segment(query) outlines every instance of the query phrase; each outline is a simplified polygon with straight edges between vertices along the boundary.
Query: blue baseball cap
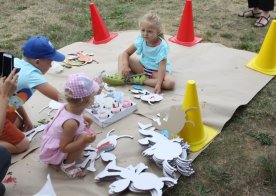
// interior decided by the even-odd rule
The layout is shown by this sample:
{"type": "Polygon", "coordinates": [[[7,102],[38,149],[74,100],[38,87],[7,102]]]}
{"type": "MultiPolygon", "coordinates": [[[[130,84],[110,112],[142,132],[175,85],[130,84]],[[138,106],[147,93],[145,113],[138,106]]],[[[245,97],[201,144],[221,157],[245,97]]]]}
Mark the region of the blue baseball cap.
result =
{"type": "Polygon", "coordinates": [[[43,36],[34,36],[32,37],[24,43],[23,50],[23,55],[28,58],[37,59],[48,59],[59,62],[64,61],[65,57],[64,55],[56,51],[53,45],[47,37],[43,36]]]}

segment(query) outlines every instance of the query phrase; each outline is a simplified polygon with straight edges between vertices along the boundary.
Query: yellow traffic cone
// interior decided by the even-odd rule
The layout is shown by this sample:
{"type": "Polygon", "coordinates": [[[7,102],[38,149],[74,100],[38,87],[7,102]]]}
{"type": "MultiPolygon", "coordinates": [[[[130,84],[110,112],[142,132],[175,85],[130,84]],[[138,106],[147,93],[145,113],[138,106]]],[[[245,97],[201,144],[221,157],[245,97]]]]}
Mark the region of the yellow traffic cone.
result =
{"type": "Polygon", "coordinates": [[[259,52],[260,53],[253,58],[252,58],[246,66],[250,68],[265,74],[270,75],[276,75],[276,20],[273,20],[270,26],[264,41],[259,52]]]}
{"type": "Polygon", "coordinates": [[[190,150],[193,152],[199,151],[218,135],[218,131],[214,129],[203,124],[201,117],[200,107],[199,105],[197,92],[196,88],[196,84],[194,80],[189,80],[187,83],[186,87],[186,91],[184,101],[182,106],[182,110],[186,111],[187,109],[186,116],[186,121],[191,121],[194,123],[186,123],[183,128],[178,134],[181,137],[186,141],[188,142],[190,146],[190,150]],[[193,109],[187,110],[190,108],[195,108],[193,109]]]}

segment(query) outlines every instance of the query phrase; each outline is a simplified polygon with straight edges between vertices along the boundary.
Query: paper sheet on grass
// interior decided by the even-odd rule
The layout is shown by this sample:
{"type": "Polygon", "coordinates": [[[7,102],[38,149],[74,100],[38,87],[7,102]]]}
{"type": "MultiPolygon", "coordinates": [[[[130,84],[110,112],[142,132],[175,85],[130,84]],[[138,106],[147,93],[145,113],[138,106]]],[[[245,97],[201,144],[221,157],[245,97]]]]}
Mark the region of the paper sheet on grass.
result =
{"type": "MultiPolygon", "coordinates": [[[[172,91],[164,91],[164,99],[159,103],[152,105],[144,103],[140,100],[135,100],[138,105],[138,109],[136,113],[104,129],[94,124],[93,127],[97,132],[103,132],[97,135],[97,139],[95,144],[106,136],[107,131],[114,127],[117,135],[124,134],[134,135],[134,140],[124,139],[119,140],[116,149],[113,151],[117,158],[117,164],[121,166],[135,165],[140,162],[143,162],[150,167],[150,170],[161,176],[162,172],[152,163],[141,155],[143,147],[138,144],[137,140],[141,137],[138,132],[138,127],[137,122],[150,123],[153,116],[160,112],[168,112],[170,107],[173,105],[181,106],[183,101],[187,81],[191,79],[196,81],[198,96],[201,107],[202,117],[204,124],[214,128],[220,132],[225,123],[229,120],[237,108],[241,105],[247,104],[273,77],[252,70],[244,66],[250,59],[256,55],[255,53],[229,48],[220,44],[208,43],[201,43],[191,47],[181,46],[168,41],[170,48],[169,57],[173,67],[173,74],[176,81],[176,88],[172,91]]],[[[21,154],[13,157],[15,164],[11,166],[10,170],[17,179],[17,185],[13,188],[8,186],[7,195],[31,195],[39,191],[45,182],[46,175],[50,173],[54,189],[57,195],[108,195],[108,187],[111,182],[104,182],[99,184],[95,184],[94,176],[103,169],[106,164],[100,160],[96,161],[97,172],[89,174],[83,179],[72,180],[65,176],[58,168],[52,167],[48,167],[39,161],[38,157],[39,149],[22,159],[26,153],[21,154]]],[[[57,88],[62,91],[67,78],[71,73],[84,72],[92,76],[96,76],[100,71],[105,70],[109,73],[117,73],[117,59],[119,54],[131,44],[139,33],[139,31],[128,31],[119,33],[118,37],[107,43],[102,45],[93,45],[81,42],[71,44],[61,49],[62,53],[67,54],[80,51],[93,52],[99,64],[94,63],[79,67],[74,67],[70,69],[65,69],[63,73],[58,74],[51,70],[46,74],[47,80],[57,88]]],[[[39,93],[35,93],[35,95],[27,102],[26,106],[33,122],[46,117],[50,118],[47,116],[48,110],[38,114],[39,110],[48,105],[50,100],[39,93]]],[[[30,151],[40,146],[41,133],[39,133],[31,144],[30,151]]],[[[119,87],[117,88],[132,97],[128,90],[130,86],[119,87]]],[[[201,152],[191,153],[191,158],[198,156],[201,152]]]]}

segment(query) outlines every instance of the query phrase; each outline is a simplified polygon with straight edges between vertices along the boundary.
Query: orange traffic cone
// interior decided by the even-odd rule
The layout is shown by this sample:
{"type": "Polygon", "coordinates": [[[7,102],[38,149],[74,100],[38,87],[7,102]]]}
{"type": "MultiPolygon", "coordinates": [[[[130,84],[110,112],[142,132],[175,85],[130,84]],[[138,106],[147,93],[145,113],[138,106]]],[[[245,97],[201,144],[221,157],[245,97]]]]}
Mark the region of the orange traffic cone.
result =
{"type": "Polygon", "coordinates": [[[178,44],[188,46],[192,46],[196,44],[202,40],[204,38],[200,37],[195,37],[194,34],[193,18],[192,11],[192,2],[191,0],[187,0],[183,11],[182,16],[181,22],[179,27],[177,35],[173,37],[169,38],[170,41],[178,44]]]}
{"type": "Polygon", "coordinates": [[[94,36],[91,40],[88,41],[88,43],[101,44],[107,43],[108,42],[119,34],[115,33],[109,33],[108,30],[105,25],[94,3],[91,3],[90,6],[91,17],[92,23],[92,28],[94,36]]]}
{"type": "Polygon", "coordinates": [[[203,124],[201,116],[200,107],[196,88],[196,84],[194,80],[189,80],[187,83],[185,97],[184,96],[184,101],[182,106],[182,110],[187,111],[186,114],[186,122],[189,121],[194,123],[186,123],[183,128],[178,134],[178,135],[186,141],[190,145],[190,149],[193,153],[194,152],[201,150],[203,148],[209,143],[218,135],[218,131],[214,129],[203,124]]]}
{"type": "Polygon", "coordinates": [[[275,76],[276,74],[276,43],[275,45],[276,37],[276,20],[273,20],[266,35],[263,43],[259,52],[260,53],[253,58],[252,58],[246,66],[252,69],[268,75],[275,76]]]}

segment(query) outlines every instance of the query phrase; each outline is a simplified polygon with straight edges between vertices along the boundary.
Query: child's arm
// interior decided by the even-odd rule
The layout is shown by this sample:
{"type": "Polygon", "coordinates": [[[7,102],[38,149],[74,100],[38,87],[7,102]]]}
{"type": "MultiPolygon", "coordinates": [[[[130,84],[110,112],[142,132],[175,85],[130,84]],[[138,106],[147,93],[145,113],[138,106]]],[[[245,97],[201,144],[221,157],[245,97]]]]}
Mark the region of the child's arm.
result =
{"type": "Polygon", "coordinates": [[[74,141],[76,131],[78,128],[78,124],[75,120],[71,119],[69,120],[67,120],[63,125],[63,133],[61,137],[60,144],[61,151],[65,153],[70,153],[74,152],[79,151],[85,148],[87,144],[88,144],[94,141],[96,136],[95,135],[87,134],[83,134],[81,135],[74,141]]]}
{"type": "Polygon", "coordinates": [[[90,114],[86,113],[84,113],[83,116],[86,126],[86,127],[90,127],[93,122],[92,117],[91,119],[90,114]]]}
{"type": "Polygon", "coordinates": [[[32,129],[33,127],[33,125],[28,115],[23,106],[17,109],[18,114],[22,117],[23,123],[23,130],[21,131],[25,131],[24,132],[32,129]]]}
{"type": "Polygon", "coordinates": [[[59,98],[60,94],[58,90],[54,87],[48,83],[44,83],[42,84],[41,84],[35,87],[39,92],[51,99],[56,100],[54,101],[59,101],[59,98]]]}
{"type": "Polygon", "coordinates": [[[128,76],[129,75],[131,71],[129,63],[129,58],[136,50],[136,48],[134,44],[133,44],[127,48],[121,55],[121,61],[119,61],[119,63],[122,64],[118,66],[122,68],[121,73],[122,74],[125,76],[128,76]]]}
{"type": "Polygon", "coordinates": [[[156,93],[160,93],[161,91],[162,84],[164,80],[166,72],[166,60],[162,60],[159,64],[159,68],[158,73],[157,81],[154,91],[156,93]]]}

